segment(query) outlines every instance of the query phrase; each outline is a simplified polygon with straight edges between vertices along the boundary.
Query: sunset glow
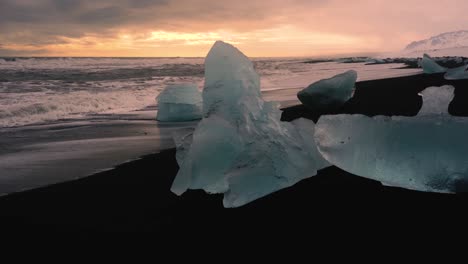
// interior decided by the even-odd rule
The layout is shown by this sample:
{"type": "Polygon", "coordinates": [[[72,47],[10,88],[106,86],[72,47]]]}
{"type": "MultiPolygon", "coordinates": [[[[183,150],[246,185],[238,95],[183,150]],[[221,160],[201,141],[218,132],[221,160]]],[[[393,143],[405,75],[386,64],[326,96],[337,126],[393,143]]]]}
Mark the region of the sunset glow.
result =
{"type": "Polygon", "coordinates": [[[204,56],[215,40],[222,40],[234,44],[251,56],[323,56],[342,54],[383,52],[400,50],[411,40],[424,38],[440,32],[462,29],[468,21],[463,12],[468,6],[466,1],[451,0],[440,3],[416,0],[405,1],[361,0],[354,1],[330,0],[317,0],[313,1],[295,0],[282,1],[276,0],[240,1],[181,0],[97,1],[81,0],[77,1],[63,0],[1,0],[0,5],[0,56],[142,56],[147,57],[204,56]]]}

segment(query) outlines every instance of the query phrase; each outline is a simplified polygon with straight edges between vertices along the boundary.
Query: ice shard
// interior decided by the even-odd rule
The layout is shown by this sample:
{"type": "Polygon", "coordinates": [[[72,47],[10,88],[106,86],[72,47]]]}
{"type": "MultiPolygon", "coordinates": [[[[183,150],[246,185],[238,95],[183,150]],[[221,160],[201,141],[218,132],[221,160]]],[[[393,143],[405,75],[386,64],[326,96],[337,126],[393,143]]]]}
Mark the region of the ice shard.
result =
{"type": "Polygon", "coordinates": [[[341,107],[344,103],[352,97],[357,79],[357,71],[351,70],[344,73],[340,74],[328,79],[321,80],[312,84],[298,93],[297,96],[300,101],[308,108],[314,111],[323,112],[336,110],[341,107]]]}
{"type": "Polygon", "coordinates": [[[211,49],[205,61],[205,86],[203,92],[204,116],[191,136],[178,137],[178,161],[180,169],[170,190],[179,195],[189,189],[202,189],[209,193],[224,193],[224,207],[235,207],[240,206],[278,190],[292,185],[305,178],[315,175],[319,169],[326,167],[328,163],[321,157],[313,141],[314,124],[311,120],[299,119],[291,123],[280,121],[281,112],[276,103],[263,101],[260,91],[260,79],[249,59],[236,48],[228,44],[218,41],[211,49]],[[190,147],[186,146],[191,141],[190,147]]]}
{"type": "Polygon", "coordinates": [[[320,152],[326,160],[340,168],[356,175],[380,181],[385,185],[405,188],[414,190],[436,192],[455,192],[468,190],[468,162],[466,158],[468,151],[468,118],[452,116],[448,114],[448,105],[454,95],[454,88],[450,86],[428,88],[422,92],[424,105],[416,117],[393,117],[383,116],[369,117],[362,115],[336,115],[322,116],[316,125],[315,141],[320,152]]]}
{"type": "Polygon", "coordinates": [[[448,80],[453,80],[468,79],[468,65],[463,65],[465,66],[458,67],[453,69],[449,69],[445,75],[444,76],[445,79],[448,80]]]}
{"type": "Polygon", "coordinates": [[[447,68],[441,66],[431,58],[428,54],[424,54],[421,63],[421,65],[423,69],[424,73],[428,74],[439,73],[443,73],[447,71],[447,68]]]}
{"type": "Polygon", "coordinates": [[[156,119],[159,121],[168,122],[175,122],[196,120],[202,118],[202,97],[200,92],[195,84],[179,84],[175,85],[169,85],[157,96],[158,110],[156,119]]]}
{"type": "Polygon", "coordinates": [[[193,138],[194,128],[185,128],[183,129],[179,129],[172,133],[172,137],[174,141],[177,150],[176,155],[176,159],[179,164],[181,164],[185,158],[186,155],[190,148],[193,138]]]}

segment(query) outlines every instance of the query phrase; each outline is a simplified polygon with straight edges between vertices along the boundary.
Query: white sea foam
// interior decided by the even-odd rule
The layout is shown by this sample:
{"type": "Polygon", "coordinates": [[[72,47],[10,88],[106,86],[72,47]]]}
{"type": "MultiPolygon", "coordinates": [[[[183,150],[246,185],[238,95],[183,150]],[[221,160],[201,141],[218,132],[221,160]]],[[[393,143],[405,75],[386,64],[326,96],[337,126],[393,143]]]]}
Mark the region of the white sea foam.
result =
{"type": "Polygon", "coordinates": [[[93,93],[89,91],[80,91],[68,93],[51,94],[37,93],[33,93],[23,94],[19,99],[17,94],[8,105],[0,105],[0,127],[5,127],[18,126],[67,118],[78,118],[89,114],[106,113],[120,113],[140,109],[153,103],[155,94],[157,94],[157,89],[146,89],[146,90],[93,93]]]}

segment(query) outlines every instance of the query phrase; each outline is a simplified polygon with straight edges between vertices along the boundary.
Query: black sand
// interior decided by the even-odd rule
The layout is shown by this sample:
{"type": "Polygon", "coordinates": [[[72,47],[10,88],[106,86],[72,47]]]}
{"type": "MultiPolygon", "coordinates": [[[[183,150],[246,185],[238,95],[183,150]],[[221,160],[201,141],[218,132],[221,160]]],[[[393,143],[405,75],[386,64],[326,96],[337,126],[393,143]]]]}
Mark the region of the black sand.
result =
{"type": "MultiPolygon", "coordinates": [[[[418,192],[383,186],[377,182],[352,175],[335,167],[324,169],[316,176],[237,209],[223,209],[221,195],[209,195],[199,191],[190,191],[179,197],[171,193],[169,189],[178,169],[175,157],[175,150],[171,149],[119,166],[115,169],[78,180],[15,194],[0,198],[0,226],[7,232],[37,232],[66,231],[89,232],[114,231],[148,231],[168,234],[178,237],[195,232],[204,235],[208,238],[227,237],[231,235],[246,236],[253,240],[258,233],[289,233],[307,237],[312,241],[319,235],[349,235],[358,236],[362,231],[389,232],[403,228],[424,233],[457,228],[457,234],[461,234],[468,222],[465,212],[468,207],[468,194],[450,195],[418,192]]],[[[450,108],[451,114],[468,115],[468,93],[463,89],[468,89],[468,80],[455,82],[444,81],[440,75],[419,75],[407,77],[358,83],[355,97],[342,108],[341,112],[361,113],[369,115],[386,114],[415,115],[420,108],[421,101],[417,93],[429,86],[447,84],[457,85],[456,98],[450,108]]],[[[301,107],[292,107],[284,111],[283,119],[288,120],[302,116],[316,119],[320,114],[309,112],[301,107]]]]}
{"type": "Polygon", "coordinates": [[[451,85],[455,87],[455,97],[449,106],[449,113],[456,116],[468,116],[468,80],[455,80],[449,81],[444,79],[442,74],[433,74],[429,75],[423,74],[417,75],[368,81],[357,82],[354,96],[340,109],[334,112],[320,113],[310,111],[302,105],[295,106],[284,109],[282,119],[284,121],[290,121],[300,117],[305,117],[317,121],[321,114],[338,114],[342,113],[351,114],[363,114],[369,116],[382,115],[393,116],[391,115],[412,116],[417,114],[422,105],[422,99],[419,93],[427,87],[434,86],[451,85]]]}

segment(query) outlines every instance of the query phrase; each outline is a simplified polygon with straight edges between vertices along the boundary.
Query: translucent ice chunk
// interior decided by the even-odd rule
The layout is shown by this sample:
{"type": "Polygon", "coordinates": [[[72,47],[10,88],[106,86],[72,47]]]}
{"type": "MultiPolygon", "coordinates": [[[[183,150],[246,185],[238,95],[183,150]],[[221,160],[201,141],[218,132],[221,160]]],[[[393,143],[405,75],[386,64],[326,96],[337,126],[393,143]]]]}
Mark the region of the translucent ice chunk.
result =
{"type": "Polygon", "coordinates": [[[434,61],[428,54],[424,54],[421,63],[424,73],[429,74],[438,73],[442,73],[447,71],[447,68],[441,66],[434,61]]]}
{"type": "Polygon", "coordinates": [[[319,111],[321,112],[334,110],[340,107],[348,100],[352,97],[357,77],[357,71],[351,70],[328,79],[321,80],[312,84],[297,94],[298,99],[307,107],[312,110],[319,111]]]}
{"type": "Polygon", "coordinates": [[[206,116],[215,113],[233,121],[236,119],[242,119],[246,109],[248,107],[253,115],[258,115],[262,106],[263,102],[260,91],[260,77],[255,71],[252,62],[241,52],[236,48],[228,44],[218,41],[214,45],[207,56],[205,62],[205,83],[203,93],[203,111],[206,116]]]}
{"type": "Polygon", "coordinates": [[[425,115],[442,114],[447,115],[448,111],[448,107],[450,103],[454,97],[454,86],[445,85],[447,86],[435,87],[430,87],[423,90],[420,94],[423,98],[423,104],[417,116],[425,115]]]}
{"type": "Polygon", "coordinates": [[[468,152],[468,142],[466,138],[468,131],[468,118],[450,116],[447,112],[447,105],[441,103],[450,101],[453,96],[454,87],[448,86],[427,88],[423,93],[425,105],[417,117],[387,117],[383,116],[369,117],[361,115],[336,115],[322,116],[316,126],[315,140],[320,152],[326,160],[340,168],[354,174],[368,178],[380,181],[386,185],[422,191],[449,192],[464,191],[468,190],[468,164],[465,157],[468,152]],[[432,98],[441,97],[442,99],[432,98]]]}
{"type": "Polygon", "coordinates": [[[193,133],[191,144],[187,152],[187,141],[176,139],[177,151],[183,152],[177,157],[180,169],[172,186],[172,191],[180,195],[188,189],[202,189],[210,193],[224,193],[224,207],[237,207],[278,190],[292,185],[305,178],[315,175],[319,169],[326,167],[328,163],[319,154],[313,141],[314,123],[309,120],[300,119],[290,123],[280,121],[281,112],[276,103],[263,101],[261,97],[259,77],[249,59],[233,46],[222,42],[216,42],[205,60],[205,85],[203,93],[204,109],[204,117],[193,133]]]}
{"type": "Polygon", "coordinates": [[[174,182],[171,190],[177,194],[181,194],[188,189],[203,189],[210,193],[224,193],[228,188],[224,173],[231,168],[234,161],[244,149],[244,145],[234,126],[225,120],[217,116],[212,117],[203,119],[198,125],[194,132],[190,148],[186,154],[184,160],[179,165],[180,169],[174,182]]]}
{"type": "Polygon", "coordinates": [[[463,65],[465,66],[458,67],[453,69],[449,69],[445,75],[444,76],[445,79],[449,80],[453,80],[468,79],[468,65],[463,65]]]}
{"type": "Polygon", "coordinates": [[[158,105],[157,120],[162,121],[176,122],[179,121],[187,121],[201,119],[202,115],[202,97],[200,92],[195,84],[178,84],[176,85],[169,85],[158,95],[157,99],[158,105]]]}
{"type": "Polygon", "coordinates": [[[250,133],[250,139],[247,143],[244,151],[240,154],[230,170],[226,173],[229,189],[225,194],[223,203],[227,207],[237,207],[278,190],[288,187],[304,179],[315,175],[318,170],[329,166],[328,162],[325,161],[317,150],[313,140],[314,124],[311,120],[301,118],[290,123],[281,124],[282,127],[278,127],[274,124],[261,128],[252,135],[250,133]],[[271,132],[265,131],[272,128],[271,132]],[[280,131],[274,131],[274,129],[280,129],[280,131]]]}
{"type": "Polygon", "coordinates": [[[176,130],[172,135],[176,148],[177,148],[176,157],[178,164],[181,164],[185,158],[186,155],[189,150],[192,143],[193,139],[194,128],[186,128],[184,129],[176,130]]]}

